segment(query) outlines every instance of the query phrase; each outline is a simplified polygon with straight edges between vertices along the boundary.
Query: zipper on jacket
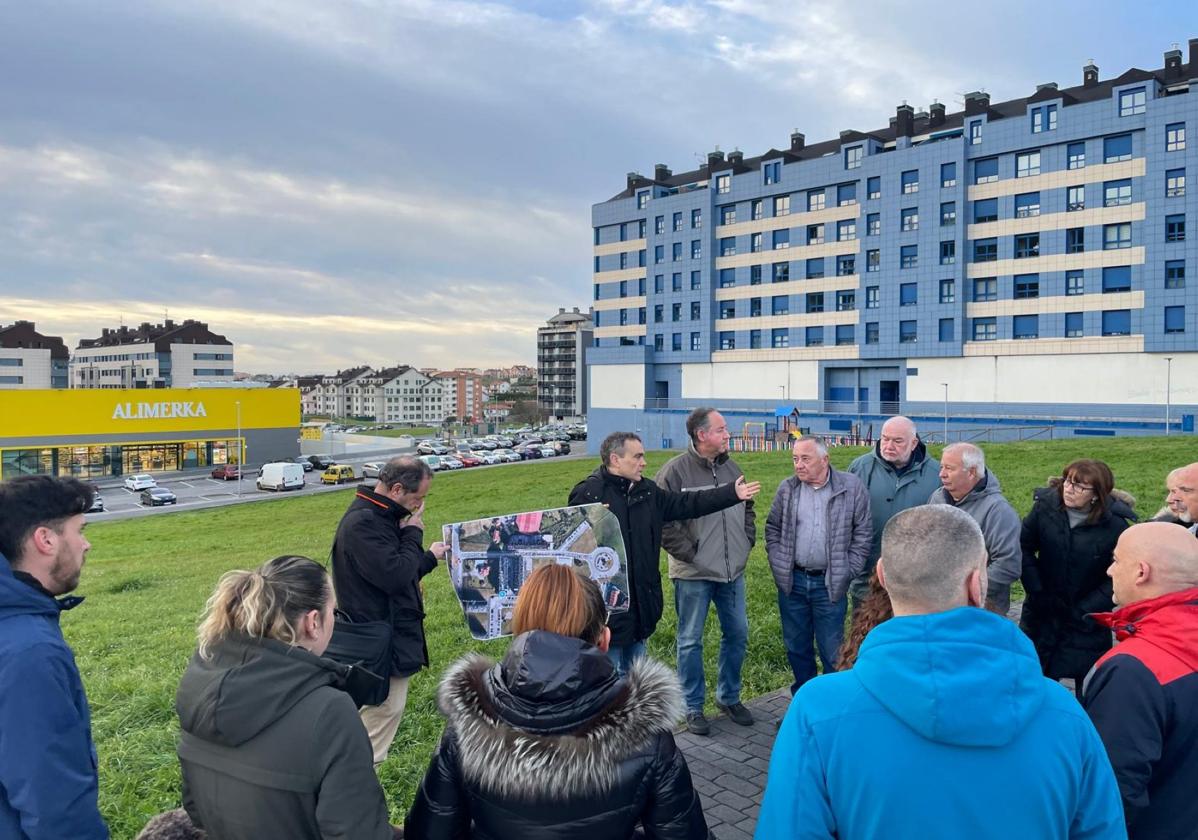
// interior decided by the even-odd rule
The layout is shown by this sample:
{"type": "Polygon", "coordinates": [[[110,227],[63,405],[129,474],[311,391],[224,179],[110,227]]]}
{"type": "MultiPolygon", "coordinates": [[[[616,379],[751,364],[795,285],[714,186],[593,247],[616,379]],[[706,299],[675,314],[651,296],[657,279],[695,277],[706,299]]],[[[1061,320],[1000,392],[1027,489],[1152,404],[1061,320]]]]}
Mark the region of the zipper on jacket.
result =
{"type": "MultiPolygon", "coordinates": [[[[728,583],[732,580],[728,544],[727,517],[727,511],[721,511],[721,519],[726,576],[728,583]]],[[[713,487],[719,487],[716,463],[714,461],[710,461],[713,481],[713,487]]]]}

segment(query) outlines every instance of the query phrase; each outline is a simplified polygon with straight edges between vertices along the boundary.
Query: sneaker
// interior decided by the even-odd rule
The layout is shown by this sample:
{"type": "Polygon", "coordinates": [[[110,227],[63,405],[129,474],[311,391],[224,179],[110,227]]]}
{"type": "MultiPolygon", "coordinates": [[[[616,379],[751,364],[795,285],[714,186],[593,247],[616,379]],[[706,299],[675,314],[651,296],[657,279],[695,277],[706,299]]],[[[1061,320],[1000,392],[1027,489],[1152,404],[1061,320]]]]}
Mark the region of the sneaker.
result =
{"type": "Polygon", "coordinates": [[[705,736],[710,734],[710,725],[702,711],[688,711],[686,715],[686,721],[689,731],[697,735],[705,736]]]}
{"type": "Polygon", "coordinates": [[[742,726],[751,726],[754,722],[754,718],[752,714],[743,703],[738,702],[730,705],[717,704],[717,707],[731,719],[735,723],[742,726]]]}

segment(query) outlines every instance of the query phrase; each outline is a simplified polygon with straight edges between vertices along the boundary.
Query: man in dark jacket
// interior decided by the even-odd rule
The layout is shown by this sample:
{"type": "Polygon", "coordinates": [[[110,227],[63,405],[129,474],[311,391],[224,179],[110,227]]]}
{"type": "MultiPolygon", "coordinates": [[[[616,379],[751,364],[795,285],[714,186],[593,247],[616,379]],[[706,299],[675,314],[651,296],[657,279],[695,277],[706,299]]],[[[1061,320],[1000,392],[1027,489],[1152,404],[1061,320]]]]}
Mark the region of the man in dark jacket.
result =
{"type": "Polygon", "coordinates": [[[93,489],[76,479],[29,475],[0,484],[0,837],[33,840],[102,840],[109,835],[98,808],[97,758],[91,735],[89,708],[76,663],[60,629],[60,614],[80,604],[82,597],[62,597],[76,588],[90,543],[84,536],[85,512],[92,504],[93,489]]]}
{"type": "Polygon", "coordinates": [[[698,518],[752,499],[761,490],[758,482],[747,483],[742,475],[735,482],[693,493],[674,493],[661,488],[651,480],[643,477],[645,462],[643,442],[636,434],[616,431],[606,437],[600,448],[601,466],[572,489],[568,501],[570,505],[601,503],[606,504],[620,522],[628,566],[629,610],[610,614],[608,625],[612,632],[609,655],[621,673],[626,673],[635,659],[644,653],[645,642],[654,631],[664,609],[659,560],[664,522],[698,518]]]}
{"type": "Polygon", "coordinates": [[[1083,703],[1106,746],[1118,782],[1130,837],[1134,840],[1170,840],[1193,837],[1198,821],[1198,636],[1198,540],[1169,523],[1153,522],[1132,526],[1121,534],[1110,569],[1116,611],[1092,617],[1115,631],[1118,644],[1099,660],[1085,681],[1083,703]]]}
{"type": "Polygon", "coordinates": [[[338,526],[332,552],[332,570],[339,609],[355,622],[391,621],[392,629],[389,694],[382,704],[362,708],[361,716],[371,740],[376,766],[385,760],[403,715],[410,676],[429,664],[423,625],[424,613],[420,579],[433,570],[446,551],[443,542],[434,542],[428,552],[423,549],[423,505],[433,477],[429,466],[414,456],[399,456],[388,461],[379,472],[378,481],[373,489],[360,488],[338,526]]]}

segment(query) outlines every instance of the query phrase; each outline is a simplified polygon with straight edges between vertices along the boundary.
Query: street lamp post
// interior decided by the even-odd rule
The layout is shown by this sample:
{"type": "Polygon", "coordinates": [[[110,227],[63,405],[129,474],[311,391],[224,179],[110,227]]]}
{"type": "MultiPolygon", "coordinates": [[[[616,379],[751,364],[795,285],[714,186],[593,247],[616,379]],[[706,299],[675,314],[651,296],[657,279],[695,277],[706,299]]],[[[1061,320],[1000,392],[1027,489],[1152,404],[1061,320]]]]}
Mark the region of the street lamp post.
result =
{"type": "Polygon", "coordinates": [[[941,384],[944,388],[944,408],[943,429],[944,445],[948,446],[948,409],[949,385],[946,381],[939,384],[941,384]]]}
{"type": "Polygon", "coordinates": [[[1167,364],[1166,383],[1166,396],[1165,433],[1166,436],[1170,435],[1171,403],[1171,367],[1172,357],[1164,357],[1167,364]]]}
{"type": "Polygon", "coordinates": [[[242,497],[242,476],[244,468],[244,448],[241,437],[241,416],[240,401],[235,401],[237,429],[238,467],[238,498],[242,497]]]}

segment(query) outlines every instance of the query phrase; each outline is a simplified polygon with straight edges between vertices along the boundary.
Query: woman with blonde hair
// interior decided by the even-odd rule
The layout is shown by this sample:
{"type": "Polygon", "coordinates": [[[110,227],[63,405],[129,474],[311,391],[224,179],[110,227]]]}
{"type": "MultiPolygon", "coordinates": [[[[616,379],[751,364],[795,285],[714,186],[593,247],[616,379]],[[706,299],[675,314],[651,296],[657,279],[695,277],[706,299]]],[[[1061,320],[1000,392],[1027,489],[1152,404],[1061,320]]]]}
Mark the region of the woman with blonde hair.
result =
{"type": "Polygon", "coordinates": [[[232,571],[223,575],[209,601],[198,631],[198,650],[189,663],[177,691],[176,706],[182,731],[178,750],[183,776],[183,805],[195,826],[222,840],[259,840],[266,837],[313,840],[336,837],[390,840],[394,835],[382,790],[374,773],[371,746],[351,697],[342,689],[350,668],[322,657],[333,631],[334,596],[329,576],[321,565],[305,557],[282,555],[251,571],[232,571]]]}
{"type": "Polygon", "coordinates": [[[610,639],[604,602],[596,584],[567,566],[551,564],[538,567],[522,586],[514,610],[513,629],[516,636],[502,662],[495,664],[477,655],[467,655],[448,669],[439,688],[439,707],[449,721],[405,824],[407,840],[454,838],[541,840],[547,838],[622,840],[643,834],[664,840],[705,840],[709,832],[684,759],[671,735],[685,708],[673,671],[648,658],[638,658],[626,677],[621,677],[606,654],[610,639]]]}

